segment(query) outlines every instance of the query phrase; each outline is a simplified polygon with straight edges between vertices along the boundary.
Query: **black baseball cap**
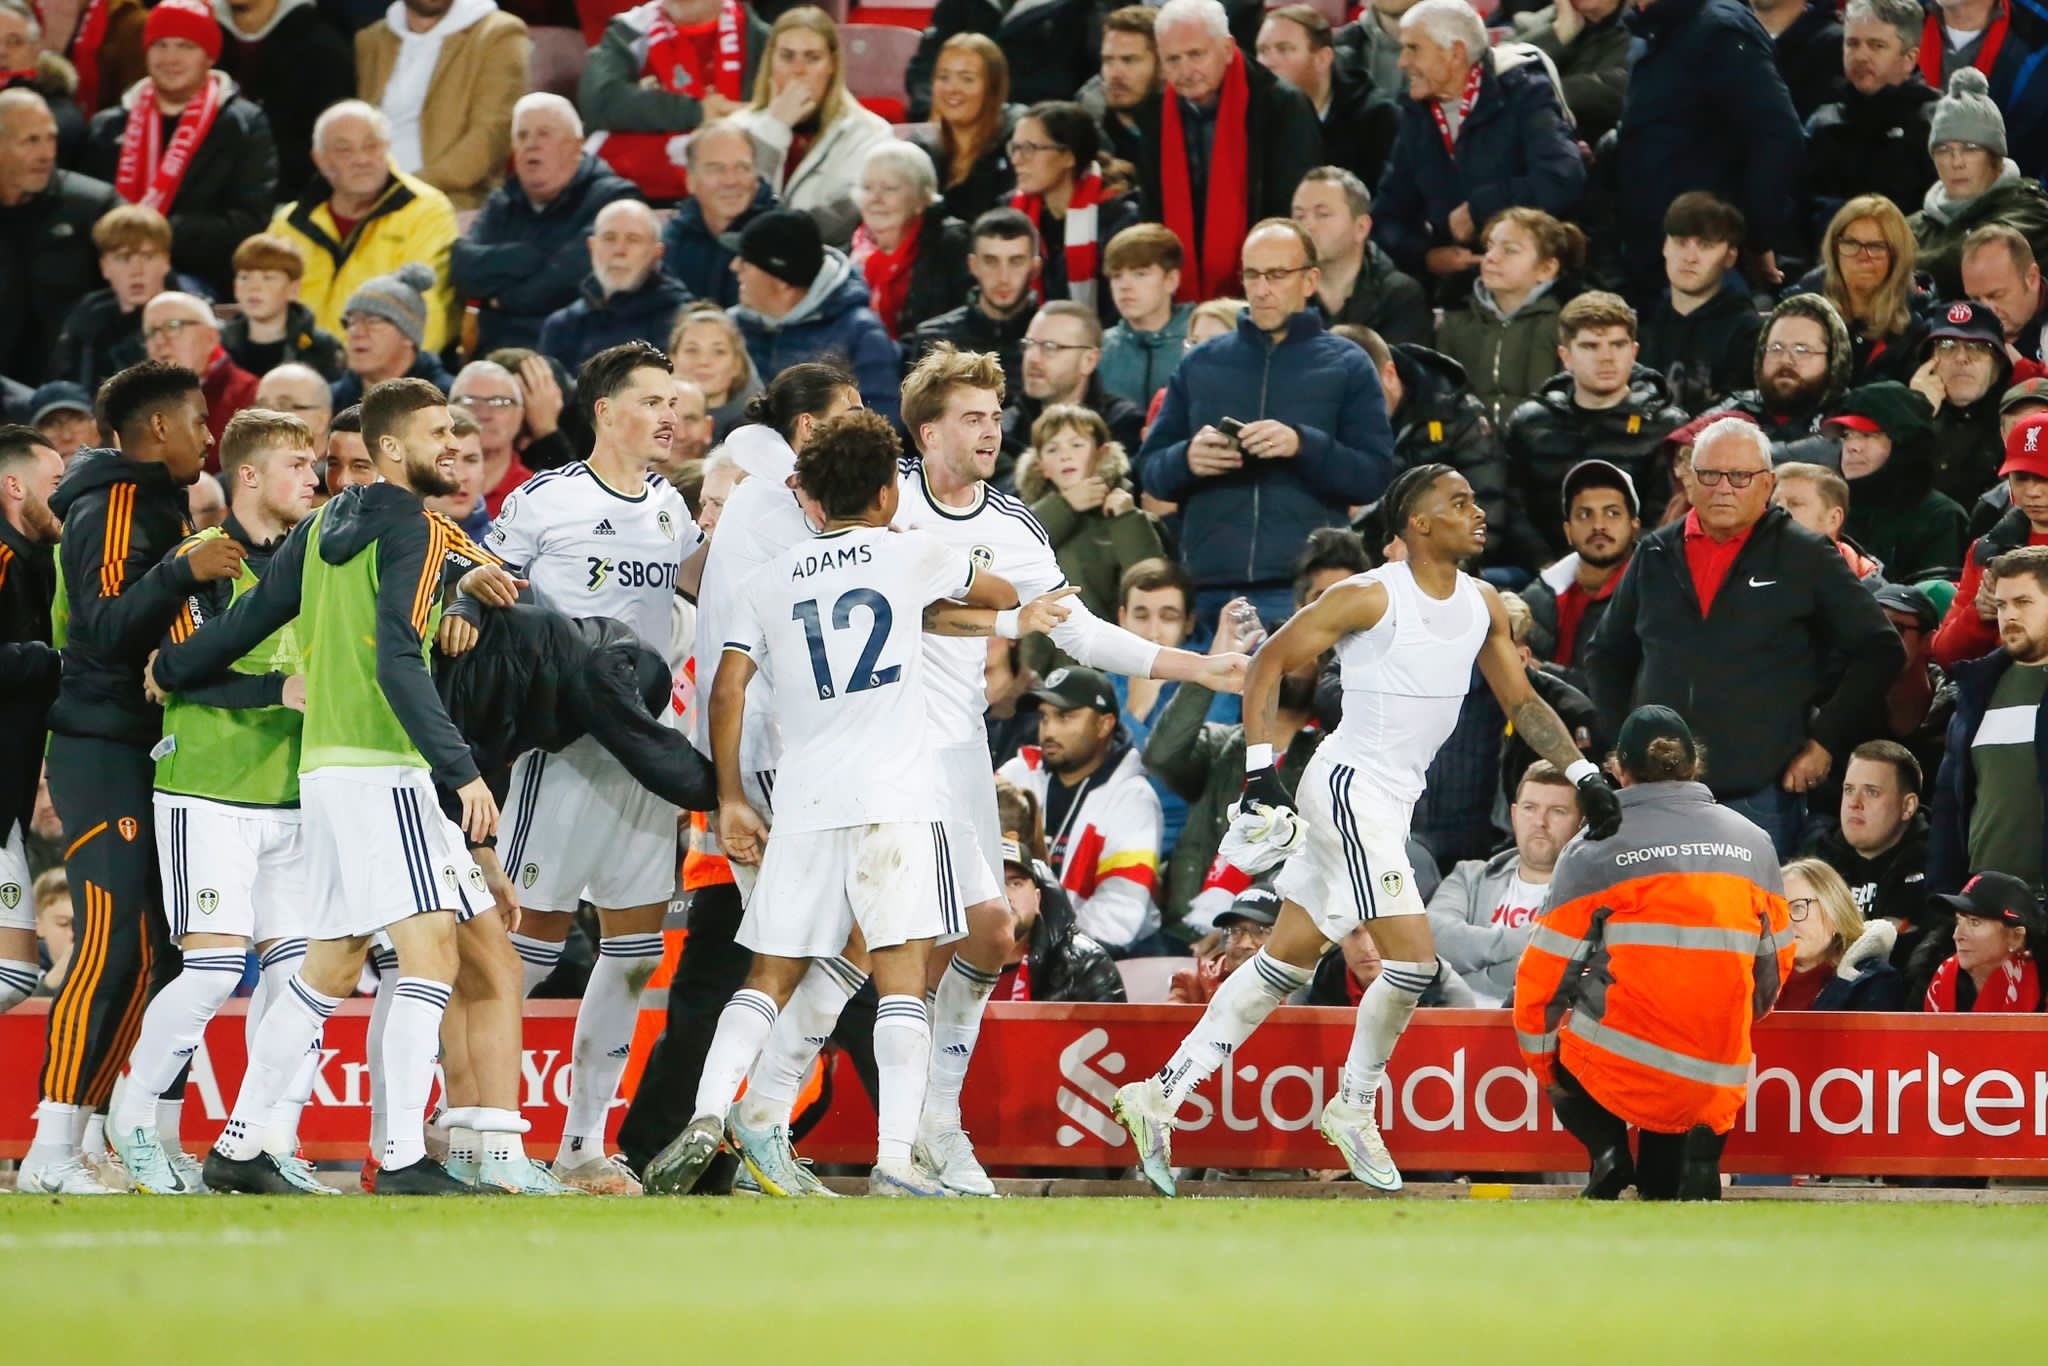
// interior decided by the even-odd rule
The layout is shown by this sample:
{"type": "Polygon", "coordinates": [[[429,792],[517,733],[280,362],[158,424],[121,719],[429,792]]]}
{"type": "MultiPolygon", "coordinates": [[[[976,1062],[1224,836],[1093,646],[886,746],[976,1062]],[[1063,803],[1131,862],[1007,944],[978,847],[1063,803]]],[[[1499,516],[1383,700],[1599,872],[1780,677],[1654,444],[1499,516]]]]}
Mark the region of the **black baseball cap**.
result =
{"type": "Polygon", "coordinates": [[[39,425],[53,413],[75,411],[90,416],[94,413],[92,397],[82,385],[66,381],[50,381],[36,389],[31,397],[29,425],[39,425]]]}
{"type": "Polygon", "coordinates": [[[1264,887],[1252,886],[1239,893],[1229,909],[1216,916],[1214,922],[1215,928],[1222,929],[1238,923],[1252,923],[1270,927],[1276,924],[1282,900],[1274,891],[1264,887]]]}
{"type": "Polygon", "coordinates": [[[824,263],[824,247],[815,221],[805,212],[777,208],[757,215],[738,233],[722,234],[719,244],[753,266],[797,288],[809,288],[824,263]]]}
{"type": "Polygon", "coordinates": [[[1002,861],[1006,867],[1014,866],[1029,874],[1031,870],[1031,856],[1025,851],[1017,840],[1006,838],[1001,841],[1002,847],[1002,861]]]}
{"type": "Polygon", "coordinates": [[[1932,628],[1939,623],[1940,615],[1933,602],[1925,593],[1910,585],[1889,583],[1878,589],[1874,596],[1879,607],[1913,617],[1922,628],[1932,628]]]}
{"type": "Polygon", "coordinates": [[[1579,461],[1566,473],[1562,486],[1563,515],[1570,521],[1572,503],[1579,492],[1586,488],[1612,488],[1622,492],[1631,516],[1640,516],[1640,500],[1632,478],[1625,470],[1608,461],[1596,458],[1579,461]]]}
{"type": "Polygon", "coordinates": [[[1932,900],[1954,912],[1959,917],[1996,920],[2006,925],[2037,933],[2042,930],[2044,917],[2040,899],[2029,884],[2020,878],[1996,871],[1974,874],[1957,895],[1936,895],[1932,900]]]}
{"type": "Polygon", "coordinates": [[[1690,727],[1677,712],[1666,706],[1652,704],[1639,707],[1630,713],[1621,726],[1617,741],[1617,755],[1624,767],[1631,770],[1639,769],[1647,762],[1649,747],[1655,740],[1676,739],[1682,743],[1688,759],[1696,758],[1696,745],[1690,727]]]}
{"type": "Polygon", "coordinates": [[[1070,666],[1054,670],[1038,688],[1029,691],[1026,696],[1063,711],[1086,707],[1115,716],[1120,710],[1114,690],[1106,676],[1096,670],[1079,666],[1070,666]]]}

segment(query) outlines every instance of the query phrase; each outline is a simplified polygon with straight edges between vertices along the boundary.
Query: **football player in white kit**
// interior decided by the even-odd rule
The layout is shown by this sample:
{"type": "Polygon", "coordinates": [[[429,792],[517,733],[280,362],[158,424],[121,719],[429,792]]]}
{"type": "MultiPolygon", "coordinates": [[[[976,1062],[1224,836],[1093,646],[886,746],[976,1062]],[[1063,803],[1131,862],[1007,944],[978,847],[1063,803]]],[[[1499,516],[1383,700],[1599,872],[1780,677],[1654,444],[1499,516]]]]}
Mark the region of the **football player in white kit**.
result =
{"type": "Polygon", "coordinates": [[[945,1188],[911,1161],[933,1043],[925,1006],[928,954],[934,940],[964,931],[953,880],[936,734],[929,724],[932,662],[920,639],[926,607],[944,599],[987,608],[1016,607],[1016,591],[962,550],[926,533],[896,532],[898,440],[885,418],[858,411],[827,422],[797,458],[799,486],[820,507],[825,529],[768,561],[743,588],[709,705],[720,791],[719,842],[732,862],[760,867],[737,939],[756,954],[747,983],[725,1007],[700,1080],[695,1115],[682,1140],[691,1173],[700,1172],[718,1148],[733,1097],[811,961],[834,956],[858,927],[877,983],[878,1147],[870,1194],[944,1197],[945,1188]],[[775,779],[773,833],[748,799],[740,755],[742,718],[756,670],[770,679],[774,716],[786,746],[775,779]]]}
{"type": "Polygon", "coordinates": [[[1475,662],[1518,735],[1575,783],[1590,838],[1607,838],[1621,825],[1619,800],[1596,766],[1580,754],[1567,727],[1532,689],[1511,639],[1506,614],[1495,589],[1458,568],[1485,548],[1486,521],[1465,478],[1448,465],[1428,464],[1407,470],[1390,485],[1381,503],[1407,557],[1333,586],[1287,622],[1255,655],[1245,693],[1246,787],[1231,833],[1252,845],[1265,865],[1286,857],[1276,888],[1284,902],[1267,946],[1224,982],[1200,1021],[1158,1075],[1118,1088],[1112,1111],[1133,1136],[1143,1173],[1162,1194],[1174,1194],[1170,1146],[1174,1117],[1187,1094],[1224,1064],[1274,1008],[1308,984],[1320,955],[1365,922],[1383,958],[1383,970],[1362,996],[1338,1095],[1325,1106],[1318,1126],[1360,1181],[1383,1191],[1399,1191],[1402,1181],[1378,1131],[1377,1095],[1391,1052],[1437,969],[1435,947],[1403,845],[1428,766],[1456,724],[1475,662]],[[1310,669],[1334,647],[1344,690],[1342,722],[1311,758],[1291,799],[1273,766],[1281,678],[1310,669]]]}
{"type": "MultiPolygon", "coordinates": [[[[955,1195],[994,1195],[961,1125],[960,1096],[986,1003],[1010,954],[1013,920],[1005,897],[993,777],[983,721],[985,642],[949,633],[924,637],[932,673],[928,724],[935,734],[955,895],[965,910],[966,936],[941,974],[933,995],[931,1075],[918,1135],[918,1160],[955,1195]]],[[[977,564],[1003,576],[1027,603],[1067,587],[1045,533],[1025,505],[987,485],[1001,446],[1003,377],[998,357],[940,345],[922,359],[903,385],[901,413],[922,455],[903,461],[896,527],[924,531],[969,554],[977,564]]],[[[862,978],[857,941],[842,959],[815,963],[783,1013],[729,1130],[751,1168],[787,1152],[789,1079],[803,1076],[862,978]],[[754,1081],[765,1077],[767,1102],[754,1099],[754,1081]]],[[[1239,691],[1248,660],[1241,654],[1209,656],[1160,647],[1095,617],[1076,601],[1050,636],[1068,656],[1106,672],[1198,682],[1217,691],[1239,691]]],[[[994,614],[995,633],[1013,638],[1022,633],[1018,609],[994,614]]]]}
{"type": "MultiPolygon", "coordinates": [[[[532,750],[514,765],[502,862],[523,903],[520,932],[511,936],[525,966],[528,992],[554,968],[579,900],[596,906],[601,938],[575,1028],[571,1095],[553,1175],[569,1186],[601,1194],[639,1194],[639,1182],[604,1153],[604,1127],[630,1048],[642,990],[661,961],[661,925],[675,884],[678,810],[643,788],[597,741],[585,736],[554,755],[532,750]]],[[[536,475],[505,499],[487,546],[528,582],[538,603],[571,618],[606,616],[627,623],[652,649],[665,650],[678,582],[694,588],[703,539],[678,490],[650,467],[674,438],[676,388],[666,355],[642,341],[600,351],[581,370],[575,399],[597,433],[591,458],[536,475]]]]}

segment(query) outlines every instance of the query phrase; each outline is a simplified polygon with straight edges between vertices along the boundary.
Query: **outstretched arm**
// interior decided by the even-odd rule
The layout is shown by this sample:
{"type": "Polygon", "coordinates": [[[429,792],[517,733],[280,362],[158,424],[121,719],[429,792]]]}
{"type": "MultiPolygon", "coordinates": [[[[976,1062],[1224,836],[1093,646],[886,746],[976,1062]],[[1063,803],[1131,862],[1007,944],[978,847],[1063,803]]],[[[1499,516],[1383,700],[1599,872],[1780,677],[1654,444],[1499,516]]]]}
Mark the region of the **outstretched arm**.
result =
{"type": "Polygon", "coordinates": [[[1619,829],[1621,815],[1618,799],[1597,766],[1580,752],[1569,727],[1534,690],[1512,639],[1506,612],[1494,588],[1482,584],[1482,593],[1488,605],[1491,625],[1478,657],[1479,669],[1517,734],[1537,755],[1555,765],[1576,788],[1590,838],[1607,839],[1619,829]]]}

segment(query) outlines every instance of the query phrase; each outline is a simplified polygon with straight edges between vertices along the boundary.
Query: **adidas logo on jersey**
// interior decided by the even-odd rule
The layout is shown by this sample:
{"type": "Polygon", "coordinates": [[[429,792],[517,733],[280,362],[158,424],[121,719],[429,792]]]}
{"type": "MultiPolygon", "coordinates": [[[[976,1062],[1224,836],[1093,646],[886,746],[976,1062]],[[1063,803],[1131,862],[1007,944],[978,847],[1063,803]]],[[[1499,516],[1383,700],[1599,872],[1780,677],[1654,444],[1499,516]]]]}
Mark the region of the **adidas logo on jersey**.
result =
{"type": "Polygon", "coordinates": [[[593,535],[602,536],[615,536],[616,532],[608,518],[599,521],[593,529],[593,535]]]}

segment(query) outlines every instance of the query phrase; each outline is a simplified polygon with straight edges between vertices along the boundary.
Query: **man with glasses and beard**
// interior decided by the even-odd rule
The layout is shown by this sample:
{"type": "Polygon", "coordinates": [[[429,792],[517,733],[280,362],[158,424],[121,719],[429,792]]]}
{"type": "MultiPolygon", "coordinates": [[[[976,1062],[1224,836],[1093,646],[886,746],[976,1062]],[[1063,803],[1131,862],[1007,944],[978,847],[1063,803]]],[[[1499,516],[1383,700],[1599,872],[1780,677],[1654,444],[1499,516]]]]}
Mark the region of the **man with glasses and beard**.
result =
{"type": "Polygon", "coordinates": [[[1846,762],[1851,750],[1881,725],[1886,691],[1905,658],[1897,632],[1830,543],[1801,529],[1770,500],[1775,483],[1770,438],[1748,420],[1730,416],[1704,428],[1693,447],[1690,513],[1644,537],[1614,593],[1585,666],[1603,722],[1617,728],[1633,707],[1655,703],[1673,707],[1716,751],[1716,765],[1706,778],[1718,799],[1764,828],[1783,859],[1794,851],[1804,830],[1806,794],[1846,762]]]}
{"type": "Polygon", "coordinates": [[[1734,395],[1721,411],[1742,414],[1754,420],[1768,435],[1774,461],[1804,460],[1831,466],[1839,465],[1839,443],[1822,433],[1823,420],[1834,408],[1850,382],[1853,359],[1848,329],[1834,306],[1819,294],[1805,293],[1792,296],[1773,309],[1759,337],[1755,359],[1755,388],[1734,395]]]}

